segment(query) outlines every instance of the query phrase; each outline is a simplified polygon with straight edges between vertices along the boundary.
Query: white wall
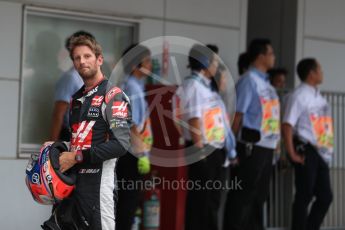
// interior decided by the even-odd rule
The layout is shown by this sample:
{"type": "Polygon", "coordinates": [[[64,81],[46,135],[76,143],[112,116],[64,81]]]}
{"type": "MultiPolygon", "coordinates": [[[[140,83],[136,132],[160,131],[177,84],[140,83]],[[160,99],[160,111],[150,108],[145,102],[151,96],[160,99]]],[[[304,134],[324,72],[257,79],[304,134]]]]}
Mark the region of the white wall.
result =
{"type": "MultiPolygon", "coordinates": [[[[218,45],[220,51],[220,55],[225,64],[229,67],[235,78],[237,78],[237,68],[236,64],[239,53],[244,51],[246,46],[247,6],[247,1],[231,0],[233,1],[220,0],[216,1],[196,0],[187,1],[179,0],[177,1],[168,1],[167,6],[167,13],[166,15],[167,21],[165,25],[165,35],[174,36],[184,36],[201,42],[206,44],[210,43],[218,45]]],[[[139,33],[140,40],[143,41],[154,37],[163,35],[163,21],[160,19],[144,17],[141,22],[141,27],[139,33]]],[[[180,74],[184,77],[184,72],[180,74]]]]}
{"type": "Polygon", "coordinates": [[[34,202],[30,193],[26,187],[24,179],[25,171],[27,160],[0,160],[0,175],[2,175],[2,180],[0,200],[0,229],[17,230],[22,230],[26,229],[31,230],[37,230],[44,220],[49,218],[51,211],[51,207],[38,204],[34,202]]]}
{"type": "MultiPolygon", "coordinates": [[[[24,179],[26,160],[17,160],[18,134],[18,115],[20,87],[20,72],[22,25],[22,12],[23,4],[87,12],[101,13],[123,17],[140,19],[139,40],[142,41],[157,36],[163,36],[163,0],[147,0],[143,1],[131,0],[45,0],[0,0],[0,94],[0,146],[2,146],[0,154],[0,174],[5,180],[1,187],[0,198],[0,229],[13,230],[38,230],[40,225],[49,215],[50,207],[37,205],[32,199],[25,186],[24,179]]],[[[238,54],[245,49],[247,8],[247,0],[218,0],[214,1],[204,0],[167,0],[166,16],[167,20],[166,29],[166,34],[182,36],[187,36],[205,43],[216,43],[220,49],[220,54],[230,67],[235,68],[238,54]]],[[[233,72],[237,72],[236,68],[233,72]]]]}
{"type": "Polygon", "coordinates": [[[20,54],[21,26],[21,8],[19,4],[4,3],[0,2],[0,26],[1,36],[0,51],[1,55],[0,68],[0,103],[1,107],[0,132],[0,144],[4,149],[0,157],[13,158],[16,156],[16,141],[17,137],[18,109],[19,87],[20,54]],[[7,21],[11,21],[11,23],[3,23],[7,21]]]}
{"type": "MultiPolygon", "coordinates": [[[[297,62],[303,57],[314,57],[318,59],[323,68],[325,77],[324,82],[320,88],[327,91],[332,91],[345,92],[344,86],[345,84],[344,68],[345,64],[345,16],[344,12],[345,6],[345,1],[341,0],[330,0],[326,1],[322,0],[299,0],[298,11],[299,9],[298,16],[296,62],[297,62]]],[[[300,81],[296,80],[297,84],[300,81]]]]}

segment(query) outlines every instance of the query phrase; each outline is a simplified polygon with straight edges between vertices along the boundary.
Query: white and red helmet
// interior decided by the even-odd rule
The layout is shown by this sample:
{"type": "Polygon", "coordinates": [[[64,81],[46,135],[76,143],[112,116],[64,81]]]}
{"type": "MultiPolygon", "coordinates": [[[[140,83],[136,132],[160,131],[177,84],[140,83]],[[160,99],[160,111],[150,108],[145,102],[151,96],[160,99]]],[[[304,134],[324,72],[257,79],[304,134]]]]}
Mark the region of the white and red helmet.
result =
{"type": "Polygon", "coordinates": [[[26,182],[27,186],[33,197],[36,202],[43,204],[53,204],[62,200],[67,197],[71,194],[75,187],[76,174],[70,170],[65,173],[60,173],[59,157],[62,152],[67,151],[67,147],[63,143],[59,142],[55,142],[55,143],[43,146],[38,154],[32,154],[26,169],[26,182]]]}

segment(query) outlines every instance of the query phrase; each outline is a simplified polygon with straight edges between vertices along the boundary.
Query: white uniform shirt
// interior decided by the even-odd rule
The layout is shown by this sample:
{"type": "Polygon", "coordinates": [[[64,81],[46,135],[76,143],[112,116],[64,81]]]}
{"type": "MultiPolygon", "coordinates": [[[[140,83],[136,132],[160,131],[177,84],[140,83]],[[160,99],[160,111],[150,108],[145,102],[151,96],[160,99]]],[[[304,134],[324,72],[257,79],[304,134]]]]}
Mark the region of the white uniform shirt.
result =
{"type": "MultiPolygon", "coordinates": [[[[226,131],[224,126],[225,122],[223,116],[222,106],[219,103],[220,98],[217,93],[212,91],[210,85],[211,81],[204,76],[194,72],[193,76],[189,77],[183,81],[182,85],[176,90],[176,95],[179,99],[179,111],[176,116],[181,120],[178,122],[182,128],[184,139],[188,140],[192,140],[188,126],[188,121],[193,118],[199,118],[201,122],[200,125],[202,133],[203,144],[209,144],[217,148],[223,148],[224,146],[226,131]]],[[[174,108],[175,112],[178,108],[174,108]]]]}
{"type": "Polygon", "coordinates": [[[294,135],[297,135],[300,139],[309,143],[316,147],[319,153],[327,163],[330,161],[333,153],[333,122],[331,116],[330,109],[327,101],[323,98],[318,89],[302,82],[288,97],[285,104],[283,122],[289,124],[293,127],[294,135]]]}

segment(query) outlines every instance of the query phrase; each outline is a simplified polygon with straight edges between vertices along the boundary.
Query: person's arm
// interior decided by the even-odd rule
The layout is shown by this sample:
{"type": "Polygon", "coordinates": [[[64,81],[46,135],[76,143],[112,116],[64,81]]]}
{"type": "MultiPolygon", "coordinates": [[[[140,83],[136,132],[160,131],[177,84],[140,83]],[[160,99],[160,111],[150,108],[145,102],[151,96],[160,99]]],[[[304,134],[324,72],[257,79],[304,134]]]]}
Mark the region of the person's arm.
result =
{"type": "Polygon", "coordinates": [[[189,120],[188,121],[189,127],[189,131],[193,142],[195,146],[199,148],[203,148],[202,134],[201,130],[200,123],[201,122],[199,118],[193,118],[189,120]]]}
{"type": "Polygon", "coordinates": [[[132,154],[138,155],[148,154],[146,153],[145,152],[145,145],[144,141],[141,136],[140,131],[143,131],[139,129],[145,121],[145,117],[142,117],[147,113],[146,108],[147,110],[146,105],[144,99],[144,94],[141,94],[141,89],[134,85],[130,82],[129,81],[124,89],[124,90],[129,98],[131,103],[132,111],[131,109],[132,121],[130,130],[131,136],[131,146],[132,154]]]}
{"type": "Polygon", "coordinates": [[[138,159],[137,164],[138,172],[141,174],[146,174],[150,172],[151,165],[150,167],[150,165],[149,152],[145,151],[145,144],[143,140],[140,135],[140,134],[136,125],[132,125],[131,130],[130,128],[131,134],[131,140],[132,154],[134,154],[138,159]]]}
{"type": "Polygon", "coordinates": [[[242,123],[243,113],[237,112],[236,111],[232,126],[232,129],[235,136],[237,136],[238,133],[242,125],[242,123]]]}
{"type": "Polygon", "coordinates": [[[291,159],[294,163],[304,164],[304,157],[296,152],[293,145],[293,129],[291,125],[287,123],[283,123],[282,128],[283,135],[285,146],[286,149],[291,159]]]}
{"type": "Polygon", "coordinates": [[[178,96],[180,89],[181,88],[178,88],[172,98],[172,109],[174,125],[180,136],[184,135],[183,134],[183,131],[181,125],[182,117],[181,104],[181,100],[179,96],[178,96]]]}
{"type": "Polygon", "coordinates": [[[56,101],[54,104],[53,114],[52,118],[51,131],[51,139],[49,140],[55,141],[59,139],[60,134],[63,123],[64,115],[67,112],[69,105],[70,104],[64,101],[56,101]]]}
{"type": "Polygon", "coordinates": [[[132,149],[134,154],[144,153],[145,146],[143,141],[141,137],[140,138],[140,134],[136,125],[132,125],[131,129],[130,127],[131,137],[131,143],[132,149]]]}
{"type": "Polygon", "coordinates": [[[299,117],[302,116],[302,112],[305,107],[305,103],[303,105],[299,99],[302,95],[292,94],[285,98],[284,109],[283,108],[284,114],[282,124],[282,131],[284,142],[285,147],[290,157],[293,162],[303,164],[304,162],[304,157],[303,157],[295,151],[293,143],[293,129],[297,124],[299,117]]]}
{"type": "Polygon", "coordinates": [[[82,81],[78,81],[80,78],[80,76],[75,76],[73,72],[67,71],[61,76],[55,86],[54,99],[54,104],[52,120],[51,127],[51,132],[50,134],[51,140],[55,141],[59,139],[61,131],[63,125],[64,117],[65,113],[68,111],[69,105],[71,99],[73,94],[79,90],[83,85],[82,81]]]}
{"type": "MultiPolygon", "coordinates": [[[[105,117],[106,121],[109,125],[109,129],[104,130],[104,134],[108,136],[108,140],[102,143],[81,151],[82,157],[83,158],[82,162],[91,163],[101,163],[107,160],[120,157],[125,155],[130,145],[130,135],[131,113],[131,107],[129,103],[128,97],[118,88],[115,87],[108,91],[114,90],[111,93],[106,95],[106,99],[102,106],[102,114],[105,113],[105,117]],[[114,113],[114,104],[122,105],[121,113],[114,113]]],[[[60,157],[60,166],[64,161],[64,160],[68,161],[70,165],[75,164],[75,152],[72,154],[64,154],[67,153],[72,153],[70,152],[64,152],[60,157]]]]}
{"type": "Polygon", "coordinates": [[[183,94],[184,98],[180,100],[184,100],[183,107],[183,112],[187,122],[188,128],[190,134],[191,140],[197,148],[204,148],[202,133],[202,109],[205,104],[204,96],[198,82],[194,80],[192,80],[185,86],[183,90],[183,94]]]}
{"type": "Polygon", "coordinates": [[[121,156],[125,155],[130,146],[130,133],[131,119],[132,115],[130,102],[127,96],[126,96],[119,88],[115,87],[112,89],[116,88],[118,93],[114,94],[111,99],[106,95],[106,101],[103,105],[105,106],[105,110],[106,120],[110,126],[108,131],[109,135],[109,140],[105,142],[92,147],[88,149],[82,151],[85,162],[95,163],[99,163],[109,159],[121,157],[121,156]],[[121,113],[114,113],[114,104],[122,105],[121,113]]]}
{"type": "MultiPolygon", "coordinates": [[[[109,130],[105,130],[105,135],[108,135],[108,140],[100,144],[93,146],[88,149],[82,150],[78,153],[82,156],[82,162],[89,163],[101,163],[107,160],[120,157],[125,155],[130,145],[130,133],[131,113],[131,109],[129,101],[125,95],[121,90],[117,90],[115,95],[112,95],[111,99],[107,102],[102,104],[102,111],[104,110],[106,122],[110,125],[109,130]],[[113,106],[114,102],[127,103],[121,110],[123,112],[119,115],[114,113],[113,106]]],[[[75,158],[77,151],[71,152],[63,152],[59,159],[61,172],[67,171],[70,168],[74,166],[77,162],[75,158]]]]}
{"type": "Polygon", "coordinates": [[[236,88],[236,99],[237,97],[236,106],[236,111],[234,119],[232,126],[232,129],[235,136],[237,136],[238,133],[242,126],[243,119],[244,113],[245,115],[251,105],[252,101],[254,98],[254,91],[256,90],[254,84],[250,78],[248,77],[250,76],[245,76],[237,83],[236,88]]]}

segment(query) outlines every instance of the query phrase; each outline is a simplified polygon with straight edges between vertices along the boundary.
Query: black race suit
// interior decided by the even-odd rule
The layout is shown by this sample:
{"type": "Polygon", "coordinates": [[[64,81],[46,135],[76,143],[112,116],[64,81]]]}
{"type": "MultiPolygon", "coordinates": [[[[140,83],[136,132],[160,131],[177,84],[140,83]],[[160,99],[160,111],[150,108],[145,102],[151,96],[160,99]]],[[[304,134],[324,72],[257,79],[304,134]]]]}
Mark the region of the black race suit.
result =
{"type": "Polygon", "coordinates": [[[108,80],[103,80],[96,86],[85,93],[83,86],[72,98],[70,112],[70,122],[72,134],[71,141],[71,151],[78,150],[82,150],[83,158],[83,162],[76,165],[77,177],[76,187],[71,198],[72,204],[67,206],[74,206],[72,213],[76,215],[73,219],[79,229],[104,230],[115,230],[116,202],[117,202],[116,183],[116,163],[118,158],[126,153],[130,144],[130,133],[131,111],[128,97],[118,88],[111,86],[108,80]]]}

